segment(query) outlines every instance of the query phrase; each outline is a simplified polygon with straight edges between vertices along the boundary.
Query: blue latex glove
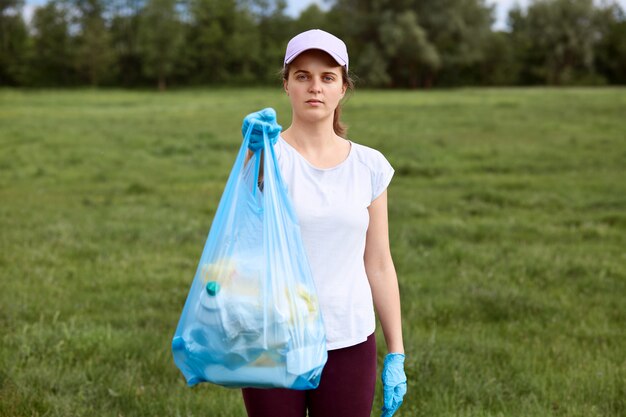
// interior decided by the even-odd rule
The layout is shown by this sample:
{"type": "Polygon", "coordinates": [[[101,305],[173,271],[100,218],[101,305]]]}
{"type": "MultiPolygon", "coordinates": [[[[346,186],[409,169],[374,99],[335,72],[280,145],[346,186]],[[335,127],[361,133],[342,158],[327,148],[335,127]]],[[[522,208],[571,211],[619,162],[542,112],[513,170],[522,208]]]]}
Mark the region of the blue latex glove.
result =
{"type": "Polygon", "coordinates": [[[382,375],[384,402],[381,417],[391,417],[403,402],[403,398],[407,391],[407,379],[404,370],[404,365],[405,355],[398,353],[388,353],[385,358],[382,375]]]}
{"type": "Polygon", "coordinates": [[[272,108],[266,108],[259,111],[249,114],[244,118],[242,126],[242,135],[245,136],[251,124],[253,126],[250,136],[248,147],[251,151],[256,152],[264,147],[263,131],[265,131],[272,145],[275,144],[282,129],[282,127],[276,123],[276,111],[272,108]]]}

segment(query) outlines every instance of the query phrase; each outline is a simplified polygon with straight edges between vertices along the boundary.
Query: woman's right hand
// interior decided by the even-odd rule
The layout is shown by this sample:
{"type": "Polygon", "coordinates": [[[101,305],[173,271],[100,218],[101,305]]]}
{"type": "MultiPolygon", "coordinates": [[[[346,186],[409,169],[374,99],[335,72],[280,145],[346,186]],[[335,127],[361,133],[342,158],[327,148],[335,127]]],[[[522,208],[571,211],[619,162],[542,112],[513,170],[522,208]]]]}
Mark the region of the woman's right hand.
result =
{"type": "Polygon", "coordinates": [[[253,153],[264,148],[264,141],[263,132],[265,131],[271,144],[275,144],[283,127],[276,123],[276,111],[272,108],[266,108],[259,111],[249,114],[244,118],[242,126],[242,134],[244,137],[252,125],[252,130],[250,134],[248,147],[253,153]]]}

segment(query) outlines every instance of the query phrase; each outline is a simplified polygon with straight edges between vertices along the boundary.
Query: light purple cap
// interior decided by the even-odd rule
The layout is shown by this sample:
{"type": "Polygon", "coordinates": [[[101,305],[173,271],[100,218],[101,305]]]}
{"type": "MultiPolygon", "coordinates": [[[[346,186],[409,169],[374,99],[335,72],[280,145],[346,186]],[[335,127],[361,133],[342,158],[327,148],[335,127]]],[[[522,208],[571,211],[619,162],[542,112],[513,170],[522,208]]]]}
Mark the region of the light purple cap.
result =
{"type": "Polygon", "coordinates": [[[329,54],[336,60],[339,65],[344,66],[347,71],[349,62],[347,48],[344,42],[335,36],[329,33],[319,29],[313,29],[301,33],[292,38],[288,43],[285,56],[284,63],[286,65],[293,61],[298,55],[307,50],[314,49],[319,49],[329,54]]]}

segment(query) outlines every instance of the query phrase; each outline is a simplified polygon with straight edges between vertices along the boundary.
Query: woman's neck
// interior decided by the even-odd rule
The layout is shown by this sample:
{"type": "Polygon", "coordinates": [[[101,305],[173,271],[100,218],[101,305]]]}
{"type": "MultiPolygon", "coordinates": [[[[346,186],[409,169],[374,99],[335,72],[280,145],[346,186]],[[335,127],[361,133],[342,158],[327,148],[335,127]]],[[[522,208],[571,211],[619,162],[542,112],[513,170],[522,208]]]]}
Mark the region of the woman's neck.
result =
{"type": "Polygon", "coordinates": [[[330,168],[336,166],[347,158],[350,152],[351,146],[350,142],[343,138],[335,134],[332,124],[315,123],[317,124],[300,123],[294,119],[290,127],[282,133],[283,139],[299,152],[309,163],[319,168],[330,168]]]}
{"type": "Polygon", "coordinates": [[[325,148],[336,146],[339,137],[335,134],[332,124],[332,119],[330,123],[307,123],[294,119],[288,129],[285,130],[282,135],[285,140],[299,149],[304,150],[319,150],[325,148]]]}

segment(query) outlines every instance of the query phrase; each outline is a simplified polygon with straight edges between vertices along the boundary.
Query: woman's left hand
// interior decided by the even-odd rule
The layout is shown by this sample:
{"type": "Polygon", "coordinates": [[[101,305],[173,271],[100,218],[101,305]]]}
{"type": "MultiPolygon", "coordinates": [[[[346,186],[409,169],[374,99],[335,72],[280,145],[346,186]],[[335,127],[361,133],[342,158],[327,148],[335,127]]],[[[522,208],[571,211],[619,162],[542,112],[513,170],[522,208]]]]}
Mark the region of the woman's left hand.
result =
{"type": "Polygon", "coordinates": [[[264,131],[267,136],[271,144],[275,144],[282,128],[276,121],[276,111],[272,108],[266,108],[259,111],[248,114],[243,120],[242,129],[242,135],[245,137],[249,129],[251,129],[249,139],[248,147],[253,153],[264,148],[264,131]]]}
{"type": "Polygon", "coordinates": [[[382,375],[384,402],[381,417],[391,417],[395,413],[402,403],[407,390],[407,380],[404,369],[404,365],[405,355],[400,353],[388,353],[385,358],[382,375]]]}

